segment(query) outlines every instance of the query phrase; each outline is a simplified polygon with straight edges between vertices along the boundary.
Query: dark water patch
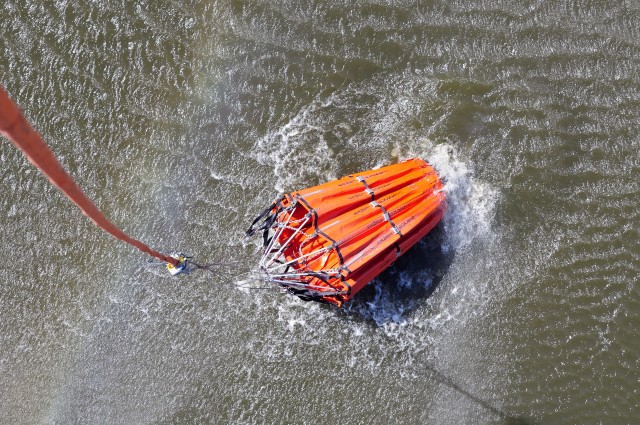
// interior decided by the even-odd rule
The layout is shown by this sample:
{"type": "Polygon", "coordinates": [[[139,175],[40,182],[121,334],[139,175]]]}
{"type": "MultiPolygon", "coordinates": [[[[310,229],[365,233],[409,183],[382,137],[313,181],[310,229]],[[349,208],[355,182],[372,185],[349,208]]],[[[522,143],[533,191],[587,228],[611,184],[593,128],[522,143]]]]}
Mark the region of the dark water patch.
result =
{"type": "Polygon", "coordinates": [[[446,239],[444,227],[441,223],[429,233],[426,237],[404,254],[388,269],[378,276],[375,280],[360,291],[338,314],[364,321],[379,326],[392,322],[401,323],[407,320],[415,309],[425,307],[424,301],[436,290],[454,259],[455,255],[452,251],[447,251],[443,248],[446,239]]]}

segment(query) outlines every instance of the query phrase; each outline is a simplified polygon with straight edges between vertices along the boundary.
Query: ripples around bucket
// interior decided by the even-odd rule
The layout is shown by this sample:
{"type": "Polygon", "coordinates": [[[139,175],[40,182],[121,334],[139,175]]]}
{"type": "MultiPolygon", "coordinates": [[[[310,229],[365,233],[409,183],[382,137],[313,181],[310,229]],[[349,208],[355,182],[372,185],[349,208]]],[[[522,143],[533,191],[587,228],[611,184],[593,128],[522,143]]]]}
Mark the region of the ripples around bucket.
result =
{"type": "Polygon", "coordinates": [[[85,189],[116,223],[153,246],[191,250],[201,261],[216,263],[225,276],[241,274],[253,267],[253,246],[241,243],[242,229],[278,193],[415,156],[430,160],[447,180],[449,212],[441,227],[342,311],[279,294],[236,290],[222,277],[201,273],[172,279],[142,266],[145,260],[99,233],[39,176],[8,143],[0,143],[0,178],[6,190],[0,199],[1,255],[12,260],[0,280],[0,421],[11,423],[243,423],[247,422],[446,423],[621,423],[633,423],[638,416],[639,347],[633,331],[638,327],[638,122],[640,118],[640,11],[633,2],[468,1],[438,2],[252,2],[108,1],[92,4],[76,1],[37,2],[8,0],[0,20],[0,80],[85,189]]]}

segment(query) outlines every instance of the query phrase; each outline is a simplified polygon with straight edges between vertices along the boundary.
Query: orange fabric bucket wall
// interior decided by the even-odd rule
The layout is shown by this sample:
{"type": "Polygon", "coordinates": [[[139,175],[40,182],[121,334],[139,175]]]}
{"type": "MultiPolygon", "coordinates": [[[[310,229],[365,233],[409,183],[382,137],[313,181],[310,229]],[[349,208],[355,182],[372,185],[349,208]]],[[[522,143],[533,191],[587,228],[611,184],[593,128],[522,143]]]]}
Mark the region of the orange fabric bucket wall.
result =
{"type": "Polygon", "coordinates": [[[258,267],[263,278],[306,300],[325,302],[341,306],[421,239],[439,223],[446,209],[446,197],[441,180],[433,167],[422,159],[410,159],[401,163],[355,174],[317,186],[286,194],[278,199],[254,221],[247,234],[251,235],[257,230],[263,230],[264,250],[258,267]]]}

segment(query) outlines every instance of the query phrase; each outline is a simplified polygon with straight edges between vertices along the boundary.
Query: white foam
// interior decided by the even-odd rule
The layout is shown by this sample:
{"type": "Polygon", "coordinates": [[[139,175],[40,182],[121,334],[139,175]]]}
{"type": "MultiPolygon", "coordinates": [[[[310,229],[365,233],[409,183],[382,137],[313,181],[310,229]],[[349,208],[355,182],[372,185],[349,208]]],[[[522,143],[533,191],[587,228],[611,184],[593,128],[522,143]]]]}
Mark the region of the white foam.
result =
{"type": "Polygon", "coordinates": [[[318,98],[306,107],[299,111],[290,121],[277,131],[267,134],[263,139],[259,140],[251,153],[259,163],[272,166],[276,179],[273,187],[278,191],[282,192],[306,185],[315,178],[318,182],[338,178],[330,171],[334,155],[323,136],[323,127],[314,124],[316,112],[326,105],[318,98]]]}
{"type": "MultiPolygon", "coordinates": [[[[417,144],[423,148],[422,152],[410,151],[400,157],[421,157],[429,161],[436,169],[445,182],[444,189],[447,194],[447,211],[443,219],[445,229],[443,242],[440,248],[445,255],[454,258],[449,270],[457,270],[459,266],[455,260],[464,261],[465,253],[477,244],[485,245],[493,240],[492,222],[495,214],[495,206],[499,197],[499,192],[486,183],[475,178],[472,169],[459,158],[454,147],[448,144],[434,145],[427,139],[417,144]]],[[[470,304],[476,306],[484,296],[483,285],[468,285],[470,279],[447,279],[446,274],[441,280],[447,282],[454,282],[438,302],[439,306],[430,306],[436,310],[435,314],[410,314],[419,300],[408,299],[400,302],[379,282],[374,281],[375,295],[368,303],[346,308],[357,310],[357,314],[374,321],[388,335],[397,335],[402,332],[413,333],[412,329],[426,319],[431,329],[440,328],[447,322],[458,320],[470,304]]],[[[433,271],[427,270],[419,274],[410,275],[400,271],[397,284],[400,288],[430,287],[433,283],[433,271]]]]}
{"type": "Polygon", "coordinates": [[[472,171],[467,164],[459,159],[454,147],[448,144],[441,144],[434,147],[428,158],[445,182],[444,188],[447,195],[448,210],[444,218],[447,240],[452,246],[445,246],[444,250],[453,249],[459,252],[469,247],[475,239],[492,238],[491,223],[494,217],[495,207],[498,197],[498,191],[486,183],[475,178],[472,171]]]}
{"type": "MultiPolygon", "coordinates": [[[[371,82],[347,86],[323,99],[319,96],[303,108],[282,127],[259,140],[250,154],[260,163],[273,169],[275,189],[281,192],[324,182],[341,176],[335,175],[337,158],[324,137],[324,131],[347,128],[344,143],[349,144],[351,153],[356,157],[360,150],[382,152],[397,158],[421,157],[433,164],[445,182],[448,208],[443,220],[444,234],[441,249],[444,254],[453,258],[452,269],[456,269],[456,261],[466,261],[460,255],[483,243],[494,239],[492,224],[499,191],[474,176],[473,165],[462,158],[451,143],[436,144],[427,138],[435,131],[451,112],[445,107],[439,107],[434,98],[435,81],[413,81],[416,76],[404,75],[395,79],[393,84],[382,84],[376,90],[368,86],[371,82]],[[434,105],[434,123],[418,137],[414,128],[407,127],[407,119],[424,111],[425,105],[434,105]],[[367,97],[366,103],[377,97],[377,105],[361,105],[360,93],[376,93],[367,97]],[[355,119],[346,126],[336,119],[355,119]],[[422,87],[418,97],[414,96],[415,87],[422,87]],[[352,128],[360,128],[354,134],[352,128]]],[[[447,300],[429,301],[432,309],[426,314],[414,314],[416,303],[425,301],[409,299],[399,302],[385,287],[374,281],[375,294],[368,303],[347,304],[346,311],[371,321],[389,336],[411,331],[415,326],[422,327],[435,316],[434,323],[427,325],[431,329],[459,317],[461,311],[454,304],[459,301],[476,303],[476,297],[481,296],[482,288],[466,287],[462,284],[451,284],[452,297],[447,300]]],[[[406,288],[430,287],[434,278],[432,270],[418,275],[398,274],[398,286],[406,288]]],[[[366,158],[371,161],[365,168],[375,168],[389,164],[391,158],[380,155],[366,158]]],[[[293,308],[291,320],[302,314],[311,314],[306,304],[297,302],[284,308],[293,308]]],[[[313,310],[325,320],[332,315],[328,310],[313,310]]],[[[438,281],[445,282],[452,280],[441,276],[438,281]]]]}

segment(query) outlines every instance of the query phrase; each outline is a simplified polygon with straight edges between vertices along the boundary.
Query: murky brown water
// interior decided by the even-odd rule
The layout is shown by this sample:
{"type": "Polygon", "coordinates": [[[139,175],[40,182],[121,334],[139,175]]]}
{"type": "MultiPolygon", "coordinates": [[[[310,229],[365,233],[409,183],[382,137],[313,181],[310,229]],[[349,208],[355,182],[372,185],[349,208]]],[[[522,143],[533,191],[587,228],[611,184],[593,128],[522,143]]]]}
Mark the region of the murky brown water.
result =
{"type": "Polygon", "coordinates": [[[256,261],[254,244],[242,245],[243,229],[277,192],[306,186],[415,155],[431,160],[446,178],[450,205],[445,224],[343,311],[271,292],[239,290],[223,276],[202,272],[174,278],[145,264],[147,259],[99,231],[46,182],[8,142],[0,142],[0,255],[5,259],[0,276],[0,422],[21,424],[320,423],[469,423],[630,424],[640,419],[639,262],[640,5],[632,1],[523,1],[376,2],[105,1],[101,2],[6,0],[0,8],[0,80],[62,159],[63,163],[115,223],[159,250],[182,249],[234,276],[248,271],[256,261]]]}

